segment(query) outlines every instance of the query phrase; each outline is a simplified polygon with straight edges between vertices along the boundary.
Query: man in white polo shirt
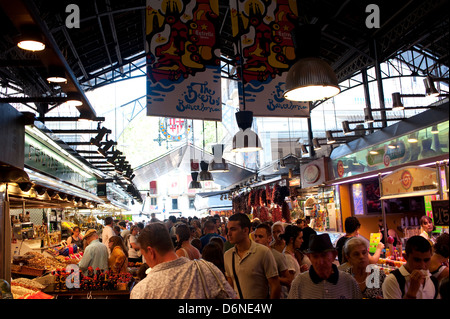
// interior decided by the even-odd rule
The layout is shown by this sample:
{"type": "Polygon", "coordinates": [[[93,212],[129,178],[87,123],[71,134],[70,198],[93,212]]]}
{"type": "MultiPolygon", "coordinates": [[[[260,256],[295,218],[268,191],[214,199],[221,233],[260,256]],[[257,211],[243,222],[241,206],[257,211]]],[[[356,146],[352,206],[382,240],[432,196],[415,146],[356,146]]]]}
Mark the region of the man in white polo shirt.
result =
{"type": "Polygon", "coordinates": [[[309,270],[300,274],[293,280],[289,294],[288,299],[361,299],[362,295],[356,280],[349,274],[338,270],[337,266],[333,263],[337,255],[337,251],[332,244],[329,235],[325,233],[318,235],[311,234],[309,247],[306,252],[312,264],[309,270]]]}
{"type": "Polygon", "coordinates": [[[383,295],[385,299],[436,299],[438,283],[433,282],[433,278],[428,271],[432,253],[432,248],[428,240],[420,236],[413,236],[408,239],[405,248],[405,254],[406,264],[401,266],[399,269],[393,271],[387,276],[382,285],[383,295]]]}

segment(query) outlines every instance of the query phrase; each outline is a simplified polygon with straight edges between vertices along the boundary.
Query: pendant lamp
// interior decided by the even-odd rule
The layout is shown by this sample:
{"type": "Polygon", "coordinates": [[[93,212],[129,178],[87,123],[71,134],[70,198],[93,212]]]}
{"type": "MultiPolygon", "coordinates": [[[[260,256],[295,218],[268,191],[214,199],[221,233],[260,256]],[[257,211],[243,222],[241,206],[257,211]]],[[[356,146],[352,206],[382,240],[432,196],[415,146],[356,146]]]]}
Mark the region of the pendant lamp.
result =
{"type": "Polygon", "coordinates": [[[302,25],[295,29],[293,33],[293,39],[295,48],[295,52],[297,60],[289,70],[286,77],[286,90],[284,94],[284,99],[295,101],[311,101],[320,100],[332,97],[340,93],[340,89],[336,74],[327,62],[319,58],[320,42],[320,28],[316,25],[307,24],[309,25],[302,25]]]}
{"type": "Polygon", "coordinates": [[[326,131],[327,144],[331,144],[336,143],[336,140],[333,136],[331,131],[326,131]]]}
{"type": "Polygon", "coordinates": [[[21,35],[17,43],[18,47],[24,50],[31,51],[41,51],[45,49],[45,45],[43,37],[38,28],[34,25],[24,25],[20,27],[21,35]]]}
{"type": "Polygon", "coordinates": [[[208,171],[208,163],[205,161],[203,159],[200,163],[200,166],[201,170],[199,175],[200,179],[200,181],[212,181],[214,180],[212,175],[211,172],[208,171]]]}
{"type": "Polygon", "coordinates": [[[199,173],[197,172],[191,172],[192,181],[191,181],[189,185],[189,189],[198,189],[202,188],[201,183],[197,181],[197,180],[199,173]]]}
{"type": "Polygon", "coordinates": [[[51,83],[67,83],[67,76],[66,76],[64,68],[59,66],[50,66],[49,69],[48,74],[47,81],[51,83]]]}
{"type": "Polygon", "coordinates": [[[374,121],[371,110],[370,109],[366,107],[367,108],[364,108],[365,123],[373,123],[374,121]]]}
{"type": "Polygon", "coordinates": [[[314,150],[320,150],[321,148],[321,146],[319,142],[318,138],[313,138],[313,144],[314,150]]]}
{"type": "Polygon", "coordinates": [[[308,151],[306,146],[303,144],[301,144],[302,157],[303,156],[309,155],[309,151],[308,151]]]}
{"type": "Polygon", "coordinates": [[[392,93],[392,102],[393,100],[392,109],[395,110],[403,110],[404,108],[404,106],[401,100],[401,96],[399,92],[394,92],[396,93],[392,93]]]}
{"type": "Polygon", "coordinates": [[[433,78],[429,76],[428,76],[423,80],[424,82],[426,92],[426,96],[430,96],[435,97],[439,96],[439,92],[435,87],[433,78]]]}
{"type": "Polygon", "coordinates": [[[343,131],[344,135],[350,135],[351,133],[351,131],[349,127],[349,122],[347,121],[343,121],[342,124],[343,131]]]}
{"type": "Polygon", "coordinates": [[[239,111],[235,113],[237,123],[240,130],[234,135],[232,143],[232,152],[252,152],[262,150],[262,145],[260,140],[258,136],[251,128],[253,120],[253,111],[239,111]]]}
{"type": "Polygon", "coordinates": [[[209,171],[212,172],[216,173],[229,172],[229,168],[228,164],[224,158],[223,160],[223,155],[224,145],[222,144],[217,144],[212,146],[212,151],[214,158],[210,163],[209,166],[209,171]]]}

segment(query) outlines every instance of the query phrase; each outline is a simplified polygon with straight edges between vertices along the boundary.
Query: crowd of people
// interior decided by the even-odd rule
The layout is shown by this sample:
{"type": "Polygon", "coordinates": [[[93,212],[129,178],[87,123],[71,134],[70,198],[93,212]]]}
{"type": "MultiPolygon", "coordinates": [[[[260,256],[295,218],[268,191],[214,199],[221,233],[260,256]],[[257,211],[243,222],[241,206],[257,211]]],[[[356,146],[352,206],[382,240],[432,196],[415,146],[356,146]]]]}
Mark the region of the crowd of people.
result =
{"type": "MultiPolygon", "coordinates": [[[[291,223],[251,221],[247,214],[237,213],[225,218],[217,215],[200,219],[196,217],[188,218],[170,216],[166,221],[159,221],[153,216],[149,222],[128,223],[107,218],[101,235],[91,228],[84,236],[85,252],[79,266],[84,272],[89,267],[112,270],[119,273],[128,271],[128,262],[140,263],[139,278],[132,288],[130,294],[130,299],[194,299],[211,298],[272,299],[424,299],[448,299],[448,277],[449,241],[448,234],[444,233],[433,242],[425,236],[412,236],[406,241],[404,257],[407,263],[386,275],[377,263],[384,248],[383,242],[379,244],[374,254],[369,253],[368,241],[359,234],[360,222],[354,217],[347,218],[344,225],[346,234],[333,245],[327,233],[317,233],[310,227],[308,220],[301,219],[291,223]]],[[[72,240],[81,240],[76,236],[72,240]]]]}

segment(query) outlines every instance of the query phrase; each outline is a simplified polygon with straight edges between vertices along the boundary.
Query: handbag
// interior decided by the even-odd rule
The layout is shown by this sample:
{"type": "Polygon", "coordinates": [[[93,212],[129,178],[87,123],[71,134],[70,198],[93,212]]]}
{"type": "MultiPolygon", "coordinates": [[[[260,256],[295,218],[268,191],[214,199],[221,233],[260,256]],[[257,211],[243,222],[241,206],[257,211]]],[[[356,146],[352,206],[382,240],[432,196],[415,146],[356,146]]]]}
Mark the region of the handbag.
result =
{"type": "Polygon", "coordinates": [[[197,267],[198,268],[202,284],[206,299],[231,299],[227,291],[226,291],[222,282],[216,273],[210,265],[205,260],[201,259],[199,260],[195,259],[193,260],[197,267]],[[208,296],[208,291],[206,287],[206,279],[201,267],[200,267],[199,263],[200,261],[208,267],[210,271],[214,276],[220,288],[220,290],[216,297],[210,296],[208,296]]]}

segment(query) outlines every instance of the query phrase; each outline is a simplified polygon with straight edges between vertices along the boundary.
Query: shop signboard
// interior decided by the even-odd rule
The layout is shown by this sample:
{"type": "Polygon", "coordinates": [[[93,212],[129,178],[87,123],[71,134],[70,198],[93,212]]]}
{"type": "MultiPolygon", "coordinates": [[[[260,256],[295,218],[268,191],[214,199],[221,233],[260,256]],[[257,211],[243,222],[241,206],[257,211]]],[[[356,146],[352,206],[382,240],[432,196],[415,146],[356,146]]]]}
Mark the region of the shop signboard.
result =
{"type": "Polygon", "coordinates": [[[251,0],[230,1],[233,36],[236,44],[235,49],[236,56],[242,63],[244,69],[241,71],[239,66],[237,74],[240,79],[240,91],[241,105],[245,105],[245,109],[253,112],[254,117],[310,117],[310,102],[296,102],[287,100],[283,97],[287,72],[292,64],[296,61],[295,51],[291,32],[295,29],[298,12],[296,1],[282,0],[255,1],[251,0]],[[242,101],[242,81],[244,86],[245,101],[242,101]]]}
{"type": "Polygon", "coordinates": [[[322,157],[309,163],[305,165],[300,165],[300,170],[301,184],[302,188],[306,188],[315,186],[324,183],[328,178],[328,157],[322,157]]]}
{"type": "Polygon", "coordinates": [[[96,193],[97,180],[95,176],[88,173],[74,163],[69,158],[36,139],[29,134],[25,134],[25,153],[24,160],[25,166],[35,170],[46,174],[63,181],[77,186],[92,193],[96,193]]]}
{"type": "Polygon", "coordinates": [[[154,116],[221,121],[222,117],[221,82],[219,24],[219,9],[218,0],[181,2],[172,1],[146,0],[146,41],[147,63],[147,116],[154,116]]]}
{"type": "Polygon", "coordinates": [[[423,193],[430,193],[438,191],[438,185],[436,177],[436,169],[417,166],[411,166],[397,170],[390,174],[382,178],[382,182],[381,184],[383,197],[395,195],[417,195],[423,193]]]}
{"type": "Polygon", "coordinates": [[[449,226],[449,200],[436,200],[431,202],[433,215],[433,222],[435,226],[449,226]]]}

